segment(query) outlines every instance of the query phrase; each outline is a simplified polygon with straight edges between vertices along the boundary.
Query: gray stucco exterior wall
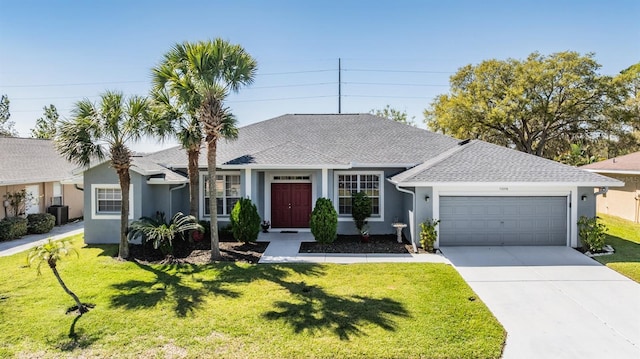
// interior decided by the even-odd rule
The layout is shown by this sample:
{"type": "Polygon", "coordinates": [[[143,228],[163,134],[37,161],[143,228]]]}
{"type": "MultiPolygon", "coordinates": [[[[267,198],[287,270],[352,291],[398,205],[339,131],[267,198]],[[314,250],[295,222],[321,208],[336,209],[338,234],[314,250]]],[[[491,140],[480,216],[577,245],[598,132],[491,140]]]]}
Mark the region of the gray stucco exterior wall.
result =
{"type": "MultiPolygon", "coordinates": [[[[84,172],[84,204],[85,208],[84,219],[84,231],[85,243],[91,244],[98,243],[119,243],[119,234],[120,222],[119,218],[113,218],[105,219],[96,215],[95,208],[92,204],[92,199],[94,195],[95,186],[104,185],[119,185],[119,181],[116,173],[114,169],[110,167],[109,163],[105,163],[88,170],[84,172]]],[[[146,184],[145,179],[140,175],[134,172],[130,172],[131,182],[132,213],[129,218],[138,218],[142,216],[143,188],[146,184]]]]}

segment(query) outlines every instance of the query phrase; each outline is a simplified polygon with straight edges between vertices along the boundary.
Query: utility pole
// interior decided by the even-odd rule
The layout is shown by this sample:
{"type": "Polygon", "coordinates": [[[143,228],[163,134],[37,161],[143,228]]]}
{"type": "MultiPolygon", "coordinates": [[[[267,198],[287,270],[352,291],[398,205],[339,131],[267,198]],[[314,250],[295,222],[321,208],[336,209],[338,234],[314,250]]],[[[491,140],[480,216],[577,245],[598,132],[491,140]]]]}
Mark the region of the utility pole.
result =
{"type": "Polygon", "coordinates": [[[340,115],[341,111],[341,58],[339,58],[338,61],[338,112],[340,115]]]}

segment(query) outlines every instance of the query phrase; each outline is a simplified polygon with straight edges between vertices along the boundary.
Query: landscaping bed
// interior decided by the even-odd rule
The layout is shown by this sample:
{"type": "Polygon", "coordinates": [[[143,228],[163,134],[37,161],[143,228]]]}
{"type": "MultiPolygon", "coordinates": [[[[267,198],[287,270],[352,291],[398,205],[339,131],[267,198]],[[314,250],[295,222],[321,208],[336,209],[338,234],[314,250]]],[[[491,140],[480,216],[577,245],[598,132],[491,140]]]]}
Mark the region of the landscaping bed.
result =
{"type": "MultiPolygon", "coordinates": [[[[144,245],[138,244],[130,245],[130,256],[132,260],[145,264],[176,264],[180,263],[199,264],[203,264],[210,263],[210,255],[211,243],[209,239],[198,241],[184,241],[178,240],[174,241],[174,248],[173,255],[166,257],[159,250],[155,250],[150,243],[144,245]]],[[[269,242],[237,242],[230,236],[221,236],[219,244],[223,262],[236,262],[257,263],[268,246],[269,242]]]]}
{"type": "MultiPolygon", "coordinates": [[[[398,243],[396,235],[374,235],[370,236],[368,242],[363,242],[360,235],[338,235],[338,238],[332,243],[328,244],[324,244],[316,242],[303,242],[300,247],[299,253],[366,253],[399,254],[413,253],[413,247],[405,238],[402,243],[398,243]]],[[[426,253],[422,248],[418,248],[419,253],[426,253]]]]}

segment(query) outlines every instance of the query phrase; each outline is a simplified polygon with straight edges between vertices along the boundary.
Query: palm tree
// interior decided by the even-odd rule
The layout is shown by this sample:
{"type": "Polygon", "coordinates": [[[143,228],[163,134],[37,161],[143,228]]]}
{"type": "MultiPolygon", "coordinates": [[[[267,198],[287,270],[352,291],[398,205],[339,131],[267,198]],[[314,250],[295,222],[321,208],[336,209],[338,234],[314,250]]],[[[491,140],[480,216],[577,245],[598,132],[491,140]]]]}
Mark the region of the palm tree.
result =
{"type": "Polygon", "coordinates": [[[181,105],[175,98],[171,98],[167,88],[157,88],[152,91],[151,96],[153,100],[154,110],[157,114],[171,125],[169,130],[165,135],[176,137],[182,148],[186,150],[188,161],[188,166],[187,170],[189,179],[190,209],[188,213],[192,216],[197,217],[199,213],[199,157],[204,137],[200,123],[191,110],[184,105],[181,105]]]}
{"type": "Polygon", "coordinates": [[[100,161],[108,157],[111,163],[111,167],[117,172],[122,196],[121,205],[120,237],[118,257],[124,259],[129,257],[129,248],[126,234],[128,226],[129,206],[130,169],[132,153],[128,147],[128,143],[138,141],[143,135],[162,134],[166,129],[166,125],[151,116],[149,102],[145,97],[133,96],[126,99],[122,93],[109,91],[101,95],[101,101],[97,105],[86,99],[77,102],[72,111],[72,119],[62,121],[56,139],[56,148],[66,159],[87,168],[91,162],[96,160],[100,161]]]}
{"type": "Polygon", "coordinates": [[[72,247],[70,242],[66,240],[57,241],[53,242],[50,238],[47,242],[32,249],[29,253],[27,259],[28,263],[30,266],[37,262],[37,269],[38,275],[41,275],[41,265],[46,262],[53,272],[58,282],[66,293],[73,298],[81,315],[89,310],[81,302],[75,293],[72,292],[66,285],[62,279],[57,269],[57,262],[72,252],[78,254],[78,252],[72,247]]]}
{"type": "Polygon", "coordinates": [[[237,137],[236,119],[223,102],[230,92],[236,92],[242,87],[252,83],[257,69],[257,63],[241,46],[233,44],[221,39],[210,41],[202,41],[194,43],[185,42],[174,46],[164,57],[160,65],[153,69],[154,89],[168,88],[171,95],[197,118],[203,130],[207,144],[207,160],[209,183],[209,212],[211,216],[211,260],[221,259],[217,226],[217,205],[215,188],[217,143],[220,138],[232,139],[237,137]]]}

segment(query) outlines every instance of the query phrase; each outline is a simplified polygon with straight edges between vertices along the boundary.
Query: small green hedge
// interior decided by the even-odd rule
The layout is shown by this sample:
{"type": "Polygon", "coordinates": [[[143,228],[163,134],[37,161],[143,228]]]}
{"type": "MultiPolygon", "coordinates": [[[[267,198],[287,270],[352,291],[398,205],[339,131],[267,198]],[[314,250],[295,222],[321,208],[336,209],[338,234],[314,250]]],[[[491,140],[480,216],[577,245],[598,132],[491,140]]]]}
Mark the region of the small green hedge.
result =
{"type": "Polygon", "coordinates": [[[0,241],[5,241],[15,239],[23,236],[27,234],[28,230],[28,222],[26,218],[18,217],[11,217],[0,220],[0,241]]]}
{"type": "Polygon", "coordinates": [[[249,198],[241,198],[235,205],[232,211],[230,219],[234,238],[238,241],[247,242],[254,242],[257,240],[261,227],[261,220],[256,207],[249,198]]]}
{"type": "Polygon", "coordinates": [[[40,234],[47,233],[51,231],[55,225],[55,216],[48,213],[40,213],[36,214],[30,214],[27,216],[28,226],[28,233],[35,234],[40,234]]]}
{"type": "Polygon", "coordinates": [[[333,243],[337,236],[338,215],[330,199],[326,198],[319,198],[311,215],[310,225],[311,231],[316,241],[320,243],[333,243]]]}

